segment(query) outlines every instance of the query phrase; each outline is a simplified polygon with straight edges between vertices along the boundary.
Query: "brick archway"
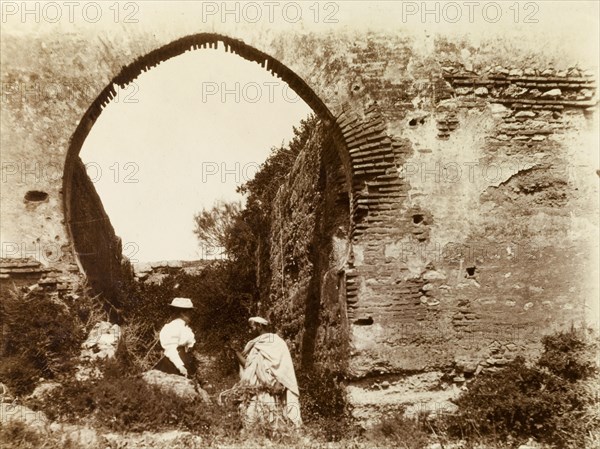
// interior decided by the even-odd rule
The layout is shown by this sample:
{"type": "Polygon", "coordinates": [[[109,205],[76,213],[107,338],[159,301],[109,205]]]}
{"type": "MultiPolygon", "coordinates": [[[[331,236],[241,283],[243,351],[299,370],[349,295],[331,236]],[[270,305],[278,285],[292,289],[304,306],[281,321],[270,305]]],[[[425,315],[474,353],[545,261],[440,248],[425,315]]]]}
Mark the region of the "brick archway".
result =
{"type": "MultiPolygon", "coordinates": [[[[591,199],[598,188],[595,162],[586,161],[589,150],[597,150],[597,64],[579,52],[573,52],[563,34],[540,32],[526,47],[519,33],[504,33],[485,41],[443,34],[430,38],[377,27],[347,34],[342,27],[302,32],[225,23],[213,27],[223,35],[192,33],[211,29],[193,19],[193,8],[188,8],[188,22],[175,25],[167,13],[155,26],[89,26],[66,33],[41,25],[24,33],[3,34],[2,42],[4,95],[2,153],[10,169],[2,193],[3,239],[13,245],[1,277],[11,282],[27,275],[29,280],[67,288],[80,282],[65,214],[71,197],[82,194],[72,183],[79,149],[104,104],[110,102],[112,81],[125,83],[156,64],[185,51],[227,41],[229,50],[261,63],[281,77],[287,69],[301,81],[295,88],[309,87],[332,126],[345,159],[351,189],[352,257],[339,275],[346,283],[345,303],[353,352],[349,355],[350,398],[359,413],[381,413],[381,399],[412,400],[414,387],[433,371],[486,369],[503,365],[518,352],[535,355],[542,334],[573,322],[584,322],[597,289],[595,272],[579,268],[596,266],[597,205],[591,199]],[[482,167],[505,164],[508,169],[500,179],[470,178],[473,162],[482,167]],[[489,247],[491,254],[477,261],[475,281],[462,261],[479,257],[479,249],[489,247]],[[449,181],[441,170],[448,163],[462,167],[462,178],[449,181]],[[370,385],[378,376],[399,387],[375,392],[370,385]],[[63,95],[44,95],[45,88],[63,86],[63,95]],[[400,180],[397,171],[402,165],[415,169],[400,180]],[[30,255],[39,262],[18,260],[15,256],[30,255]],[[513,163],[525,169],[512,174],[513,163]],[[542,246],[532,250],[532,237],[542,246]]],[[[591,319],[597,318],[597,308],[592,308],[591,319]]]]}
{"type": "MultiPolygon", "coordinates": [[[[309,85],[292,70],[271,56],[237,39],[213,33],[200,33],[181,38],[148,53],[123,68],[100,93],[88,108],[71,138],[65,161],[63,180],[63,203],[66,226],[76,260],[81,270],[86,272],[78,256],[87,254],[78,244],[90,223],[100,223],[98,232],[112,236],[99,251],[107,254],[96,256],[110,261],[109,273],[117,269],[114,254],[120,254],[121,248],[99,198],[93,189],[85,181],[85,168],[79,158],[79,153],[91,129],[103,110],[116,95],[115,85],[124,88],[141,74],[172,58],[189,51],[208,48],[216,48],[220,42],[227,51],[260,65],[290,86],[330,129],[346,174],[346,181],[350,202],[350,237],[356,241],[364,232],[369,223],[363,223],[370,212],[388,211],[397,207],[401,197],[394,193],[402,189],[402,185],[396,174],[401,147],[386,132],[385,122],[375,103],[367,108],[345,105],[339,114],[334,114],[309,85]],[[85,191],[89,201],[95,203],[95,211],[93,215],[78,212],[74,207],[76,190],[85,191]]],[[[357,293],[349,285],[348,296],[353,297],[357,293]]]]}
{"type": "MultiPolygon", "coordinates": [[[[100,93],[88,108],[71,138],[65,161],[63,179],[63,201],[66,229],[68,233],[74,258],[81,272],[85,274],[92,288],[109,300],[117,297],[121,278],[121,255],[123,251],[121,242],[115,231],[99,197],[93,185],[87,176],[86,169],[79,156],[84,143],[96,121],[104,109],[116,96],[116,85],[124,88],[141,74],[170,59],[189,51],[218,47],[220,41],[226,52],[234,53],[247,60],[258,63],[269,72],[285,81],[313,110],[335,137],[342,135],[333,115],[313,90],[295,73],[277,60],[239,40],[216,34],[202,33],[179,39],[138,58],[123,68],[100,93]]],[[[347,151],[342,138],[335,139],[338,152],[347,156],[347,151]]],[[[346,185],[351,186],[351,173],[346,169],[346,185]]]]}

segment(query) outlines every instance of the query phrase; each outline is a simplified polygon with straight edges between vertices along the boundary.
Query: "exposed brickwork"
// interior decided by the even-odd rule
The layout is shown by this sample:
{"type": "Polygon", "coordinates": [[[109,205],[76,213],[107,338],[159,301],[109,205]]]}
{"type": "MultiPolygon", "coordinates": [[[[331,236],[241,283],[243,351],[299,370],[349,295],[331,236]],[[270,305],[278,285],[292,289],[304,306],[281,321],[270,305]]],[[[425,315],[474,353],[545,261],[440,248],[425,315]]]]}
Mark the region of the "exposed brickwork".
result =
{"type": "Polygon", "coordinates": [[[552,70],[547,70],[540,73],[532,69],[524,71],[519,69],[496,68],[485,74],[478,74],[461,72],[459,68],[446,68],[444,70],[444,78],[450,82],[457,96],[474,95],[485,98],[489,101],[512,105],[516,108],[528,108],[536,106],[540,108],[550,107],[556,110],[561,110],[565,107],[588,108],[596,105],[595,93],[597,88],[596,82],[591,72],[583,73],[577,69],[566,70],[556,73],[552,70]]]}
{"type": "Polygon", "coordinates": [[[350,157],[353,183],[352,213],[353,221],[352,236],[356,239],[360,237],[365,229],[374,227],[368,221],[363,224],[363,218],[385,211],[390,211],[396,209],[406,195],[401,192],[403,183],[398,179],[397,172],[400,164],[403,145],[387,135],[385,123],[376,106],[371,106],[365,112],[365,117],[342,115],[338,122],[345,140],[350,157]]]}
{"type": "MultiPolygon", "coordinates": [[[[66,34],[34,32],[26,38],[2,35],[3,85],[66,82],[84,85],[95,95],[34,102],[9,93],[3,112],[1,143],[3,161],[59,167],[57,177],[10,176],[2,191],[3,241],[58,246],[62,253],[48,262],[40,251],[36,259],[59,277],[72,275],[77,259],[69,227],[76,196],[74,178],[79,149],[103,107],[115,94],[112,84],[125,85],[146,70],[185,51],[223,43],[229,51],[260,64],[286,81],[319,115],[330,128],[343,173],[335,181],[349,197],[349,258],[339,274],[341,292],[346,294],[350,354],[347,375],[353,390],[370,391],[370,379],[381,377],[407,386],[398,389],[398,398],[411,388],[406,372],[456,372],[457,377],[499,366],[518,354],[535,354],[540,336],[556,327],[584,321],[596,283],[581,266],[594,266],[597,252],[593,238],[598,232],[596,163],[582,160],[596,129],[596,79],[584,70],[570,68],[572,61],[555,60],[554,69],[527,69],[527,54],[502,50],[502,41],[469,50],[476,64],[464,60],[467,43],[439,38],[428,47],[418,38],[393,33],[337,34],[300,34],[226,29],[214,34],[200,33],[194,28],[125,32],[115,26],[110,33],[66,34]],[[29,191],[47,192],[47,200],[36,202],[23,201],[29,191]],[[517,167],[493,176],[480,168],[511,165],[517,167]],[[493,68],[508,61],[516,68],[493,68]]],[[[17,268],[31,269],[32,283],[42,267],[3,267],[4,282],[18,278],[17,268]]],[[[536,57],[543,62],[551,59],[552,45],[543,45],[536,57]]],[[[317,342],[329,338],[322,328],[310,337],[317,342]]],[[[327,289],[334,283],[330,272],[322,284],[327,289]]]]}
{"type": "Polygon", "coordinates": [[[41,263],[34,259],[14,259],[6,258],[0,260],[0,278],[5,279],[16,279],[20,278],[39,279],[43,274],[51,271],[43,266],[41,263]]]}
{"type": "Polygon", "coordinates": [[[35,259],[29,258],[20,259],[10,258],[4,258],[0,260],[0,278],[3,283],[3,288],[13,285],[18,287],[23,286],[30,286],[35,284],[47,290],[62,292],[72,290],[76,287],[78,278],[79,268],[75,265],[71,265],[62,270],[47,267],[35,259]]]}

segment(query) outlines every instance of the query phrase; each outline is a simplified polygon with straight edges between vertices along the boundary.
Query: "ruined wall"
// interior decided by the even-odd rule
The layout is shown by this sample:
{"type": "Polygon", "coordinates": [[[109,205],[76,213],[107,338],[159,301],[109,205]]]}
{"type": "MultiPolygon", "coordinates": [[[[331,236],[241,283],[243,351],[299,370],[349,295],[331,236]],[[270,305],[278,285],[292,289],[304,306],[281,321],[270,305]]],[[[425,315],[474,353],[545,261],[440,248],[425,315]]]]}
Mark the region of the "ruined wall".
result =
{"type": "Polygon", "coordinates": [[[261,305],[284,338],[288,340],[298,365],[307,371],[318,367],[340,374],[346,373],[348,359],[348,324],[347,319],[344,271],[349,253],[350,207],[346,178],[329,130],[319,123],[314,129],[278,192],[274,202],[271,220],[270,248],[269,261],[271,276],[269,289],[270,297],[261,305]]]}
{"type": "Polygon", "coordinates": [[[454,394],[447,382],[461,384],[475,373],[501,366],[519,354],[535,356],[540,336],[570,324],[597,323],[598,287],[591,273],[598,268],[596,231],[598,224],[597,144],[593,144],[597,123],[594,112],[596,83],[590,72],[567,66],[549,69],[528,66],[516,52],[509,66],[500,65],[511,58],[504,53],[437,40],[432,58],[423,58],[406,46],[392,49],[374,38],[381,45],[357,54],[354,59],[369,70],[362,71],[360,89],[381,85],[370,91],[382,117],[373,114],[370,125],[343,125],[344,130],[360,129],[347,141],[352,154],[354,142],[367,154],[363,170],[382,173],[376,179],[357,184],[363,172],[354,170],[354,204],[366,215],[356,225],[347,308],[354,341],[348,374],[350,398],[357,406],[356,415],[365,418],[402,403],[413,405],[417,402],[442,404],[454,394]],[[374,156],[387,145],[390,135],[396,155],[374,156]],[[393,83],[388,79],[393,66],[380,60],[395,60],[393,83]]]}
{"type": "MultiPolygon", "coordinates": [[[[228,50],[262,64],[292,85],[328,125],[350,190],[350,250],[340,286],[330,275],[321,278],[321,292],[334,285],[346,298],[350,350],[347,371],[349,397],[365,411],[426,397],[425,390],[435,387],[445,372],[458,382],[475,372],[501,365],[519,353],[535,355],[540,336],[558,327],[597,320],[598,189],[597,136],[597,69],[592,61],[576,61],[557,38],[524,42],[511,35],[479,42],[390,31],[358,32],[285,32],[222,24],[210,30],[193,19],[178,26],[85,28],[66,34],[42,27],[20,34],[2,30],[3,101],[1,142],[3,175],[2,202],[2,243],[15,243],[19,249],[2,255],[10,259],[23,258],[22,244],[38,247],[32,258],[65,276],[76,262],[64,207],[73,192],[73,162],[102,105],[113,97],[112,81],[125,85],[143,71],[187,50],[211,47],[225,40],[228,50]],[[34,207],[23,200],[28,190],[48,193],[48,200],[34,207]],[[40,87],[53,84],[69,87],[50,97],[40,87]],[[60,249],[57,257],[47,258],[44,250],[51,245],[60,249]]],[[[306,317],[305,303],[292,298],[290,303],[276,301],[275,310],[290,308],[306,317]]],[[[318,229],[322,220],[315,219],[303,229],[318,229]]],[[[313,336],[317,348],[326,326],[313,336]]]]}
{"type": "Polygon", "coordinates": [[[211,263],[205,260],[193,261],[187,261],[172,260],[168,261],[160,261],[149,263],[139,263],[133,264],[134,277],[135,281],[160,285],[168,276],[176,276],[183,273],[192,276],[198,276],[202,270],[211,263]]]}
{"type": "MultiPolygon", "coordinates": [[[[591,214],[597,189],[596,168],[586,149],[585,132],[593,123],[588,109],[595,82],[576,69],[540,73],[533,69],[482,68],[479,74],[446,66],[443,75],[452,87],[450,98],[439,102],[432,114],[406,132],[416,151],[406,164],[403,175],[411,184],[412,200],[410,205],[426,217],[416,225],[427,233],[427,239],[402,239],[403,244],[386,247],[389,253],[421,262],[424,269],[429,262],[437,271],[423,277],[416,295],[428,313],[444,314],[437,327],[455,361],[467,370],[503,364],[528,345],[537,335],[568,322],[581,323],[586,321],[586,310],[594,306],[596,291],[590,291],[589,272],[576,266],[594,267],[597,247],[589,244],[590,233],[597,221],[591,214]]],[[[420,363],[436,363],[422,357],[420,363]]]]}

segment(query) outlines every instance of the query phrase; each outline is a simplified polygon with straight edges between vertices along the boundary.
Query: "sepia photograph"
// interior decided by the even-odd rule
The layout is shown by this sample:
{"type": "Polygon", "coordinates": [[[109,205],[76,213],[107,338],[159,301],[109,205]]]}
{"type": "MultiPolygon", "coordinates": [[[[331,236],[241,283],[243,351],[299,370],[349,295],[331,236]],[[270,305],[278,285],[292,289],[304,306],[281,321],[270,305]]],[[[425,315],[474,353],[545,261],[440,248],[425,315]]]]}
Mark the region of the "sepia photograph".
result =
{"type": "Polygon", "coordinates": [[[598,97],[600,54],[600,1],[166,1],[0,1],[0,448],[16,449],[600,449],[600,136],[598,97]]]}

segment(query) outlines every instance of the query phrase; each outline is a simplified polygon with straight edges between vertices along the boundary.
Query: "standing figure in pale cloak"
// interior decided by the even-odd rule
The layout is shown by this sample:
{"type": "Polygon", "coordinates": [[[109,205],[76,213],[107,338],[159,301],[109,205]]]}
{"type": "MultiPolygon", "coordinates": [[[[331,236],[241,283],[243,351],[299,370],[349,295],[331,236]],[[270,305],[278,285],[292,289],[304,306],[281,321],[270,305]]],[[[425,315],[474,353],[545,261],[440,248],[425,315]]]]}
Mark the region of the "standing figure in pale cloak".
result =
{"type": "Polygon", "coordinates": [[[299,400],[299,390],[291,356],[286,342],[276,334],[270,331],[268,321],[260,317],[251,317],[249,321],[254,338],[247,343],[242,353],[235,351],[240,365],[240,387],[248,387],[252,394],[249,400],[241,405],[245,408],[243,412],[246,427],[253,423],[268,420],[271,424],[281,416],[297,427],[302,425],[299,400]]]}

